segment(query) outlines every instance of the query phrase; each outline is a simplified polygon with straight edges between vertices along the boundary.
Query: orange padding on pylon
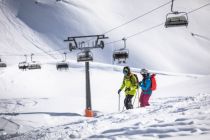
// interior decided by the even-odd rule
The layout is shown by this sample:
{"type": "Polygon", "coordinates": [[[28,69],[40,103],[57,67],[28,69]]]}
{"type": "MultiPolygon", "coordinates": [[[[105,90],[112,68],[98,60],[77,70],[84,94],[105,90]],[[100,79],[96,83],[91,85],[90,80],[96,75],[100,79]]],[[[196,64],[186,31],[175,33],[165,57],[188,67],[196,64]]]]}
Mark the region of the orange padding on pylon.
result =
{"type": "Polygon", "coordinates": [[[86,109],[85,112],[85,116],[88,117],[93,117],[94,116],[94,112],[92,110],[88,109],[86,109]]]}

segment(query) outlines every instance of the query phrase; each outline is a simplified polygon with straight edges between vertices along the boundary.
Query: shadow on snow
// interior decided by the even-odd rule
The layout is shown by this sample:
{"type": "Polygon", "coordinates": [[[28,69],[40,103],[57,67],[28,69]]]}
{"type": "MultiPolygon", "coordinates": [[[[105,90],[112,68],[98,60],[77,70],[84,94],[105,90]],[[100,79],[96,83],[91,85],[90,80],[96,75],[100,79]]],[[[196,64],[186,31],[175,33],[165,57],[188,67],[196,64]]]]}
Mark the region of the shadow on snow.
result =
{"type": "Polygon", "coordinates": [[[33,115],[42,114],[46,114],[52,116],[82,116],[80,114],[74,113],[60,112],[62,113],[54,112],[25,112],[21,113],[0,113],[0,115],[7,115],[11,116],[24,115],[33,115]]]}

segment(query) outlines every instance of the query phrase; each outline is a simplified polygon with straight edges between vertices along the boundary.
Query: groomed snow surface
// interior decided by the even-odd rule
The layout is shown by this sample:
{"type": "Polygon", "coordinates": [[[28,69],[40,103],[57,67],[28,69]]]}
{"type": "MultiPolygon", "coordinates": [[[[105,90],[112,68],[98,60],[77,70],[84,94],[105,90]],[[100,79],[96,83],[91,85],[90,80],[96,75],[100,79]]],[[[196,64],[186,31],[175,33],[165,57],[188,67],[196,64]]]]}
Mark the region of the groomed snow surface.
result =
{"type": "MultiPolygon", "coordinates": [[[[138,108],[137,96],[135,102],[135,109],[122,111],[124,94],[121,94],[121,112],[118,111],[118,96],[116,92],[121,83],[123,75],[121,71],[122,67],[107,65],[96,63],[91,63],[91,68],[90,72],[91,76],[92,105],[95,112],[95,117],[91,118],[84,117],[85,101],[85,78],[84,65],[74,62],[70,62],[70,70],[57,71],[54,64],[47,64],[43,65],[43,69],[39,70],[24,71],[18,70],[17,66],[9,67],[7,69],[1,69],[1,83],[0,92],[5,94],[1,94],[0,107],[0,129],[1,139],[139,139],[157,139],[162,138],[171,140],[176,139],[209,139],[210,133],[210,89],[209,85],[210,81],[210,76],[195,75],[175,74],[177,76],[165,75],[157,75],[158,88],[153,94],[151,98],[151,106],[144,108],[138,108]]],[[[140,80],[142,78],[138,73],[140,80]]],[[[135,71],[138,69],[131,69],[135,71]]]]}

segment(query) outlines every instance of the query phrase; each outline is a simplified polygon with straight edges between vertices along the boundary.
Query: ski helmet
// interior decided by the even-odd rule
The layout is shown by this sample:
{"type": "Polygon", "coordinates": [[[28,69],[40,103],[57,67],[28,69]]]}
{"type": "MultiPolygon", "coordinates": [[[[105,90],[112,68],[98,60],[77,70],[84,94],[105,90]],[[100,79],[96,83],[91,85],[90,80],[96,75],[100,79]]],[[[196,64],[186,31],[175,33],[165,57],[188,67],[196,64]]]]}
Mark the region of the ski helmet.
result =
{"type": "Polygon", "coordinates": [[[148,74],[148,70],[147,70],[143,68],[142,70],[141,68],[140,74],[144,75],[145,73],[145,75],[148,74]]]}

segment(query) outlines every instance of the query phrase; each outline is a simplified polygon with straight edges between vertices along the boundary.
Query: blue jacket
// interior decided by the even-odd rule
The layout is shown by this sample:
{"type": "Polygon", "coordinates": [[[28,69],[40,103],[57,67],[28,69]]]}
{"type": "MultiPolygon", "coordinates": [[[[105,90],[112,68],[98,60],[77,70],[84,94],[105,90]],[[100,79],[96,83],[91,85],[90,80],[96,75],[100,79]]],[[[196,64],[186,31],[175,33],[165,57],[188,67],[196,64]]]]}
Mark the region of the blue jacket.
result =
{"type": "Polygon", "coordinates": [[[145,78],[147,79],[143,79],[140,83],[139,81],[139,85],[141,88],[143,93],[146,94],[152,94],[151,85],[151,81],[149,77],[145,78]]]}

